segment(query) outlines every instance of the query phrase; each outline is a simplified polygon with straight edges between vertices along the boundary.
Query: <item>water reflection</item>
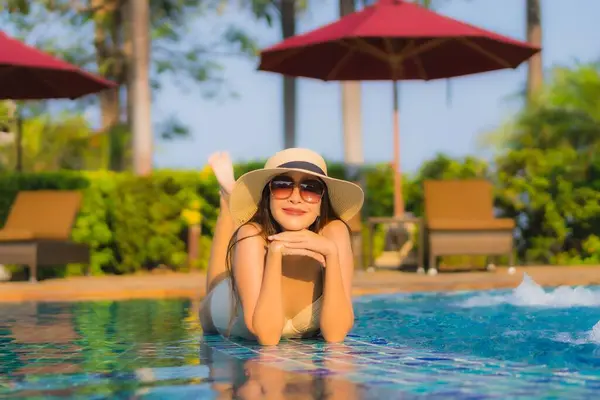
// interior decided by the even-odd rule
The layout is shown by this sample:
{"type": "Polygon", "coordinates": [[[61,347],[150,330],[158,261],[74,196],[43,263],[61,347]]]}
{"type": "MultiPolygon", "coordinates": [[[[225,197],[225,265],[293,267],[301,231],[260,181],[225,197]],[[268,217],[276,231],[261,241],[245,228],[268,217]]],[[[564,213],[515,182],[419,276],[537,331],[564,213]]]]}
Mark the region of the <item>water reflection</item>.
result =
{"type": "Polygon", "coordinates": [[[259,349],[253,357],[242,360],[228,355],[204,343],[197,317],[198,302],[166,300],[162,301],[134,301],[79,303],[28,303],[0,305],[0,395],[39,396],[115,397],[136,398],[299,399],[355,399],[370,398],[364,388],[341,376],[352,372],[354,367],[351,362],[344,362],[344,345],[326,347],[335,356],[314,361],[308,358],[299,361],[305,368],[294,372],[282,369],[276,365],[290,355],[287,346],[259,349]],[[310,368],[305,367],[314,362],[321,363],[310,368]]]}
{"type": "MultiPolygon", "coordinates": [[[[253,358],[240,362],[205,344],[201,344],[201,358],[206,359],[210,369],[210,380],[212,389],[219,394],[219,399],[240,399],[247,400],[260,398],[273,399],[346,399],[350,400],[366,398],[362,392],[363,388],[355,383],[341,377],[341,374],[351,372],[354,368],[351,364],[345,363],[341,360],[325,359],[315,369],[307,369],[302,372],[291,372],[272,365],[281,361],[286,353],[285,346],[260,350],[253,358]]],[[[303,363],[307,368],[309,361],[303,359],[303,363]]],[[[335,352],[340,349],[330,349],[335,352]]]]}

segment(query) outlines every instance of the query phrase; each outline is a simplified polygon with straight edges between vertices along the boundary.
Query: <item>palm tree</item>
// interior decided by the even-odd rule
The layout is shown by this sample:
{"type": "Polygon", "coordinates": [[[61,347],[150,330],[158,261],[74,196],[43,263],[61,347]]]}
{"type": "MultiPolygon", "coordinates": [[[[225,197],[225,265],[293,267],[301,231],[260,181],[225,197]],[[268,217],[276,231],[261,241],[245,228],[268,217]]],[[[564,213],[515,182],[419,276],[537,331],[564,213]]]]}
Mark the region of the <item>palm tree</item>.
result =
{"type": "MultiPolygon", "coordinates": [[[[273,18],[273,13],[278,15],[283,40],[296,35],[296,19],[298,11],[305,9],[307,4],[307,0],[242,0],[241,4],[245,7],[249,6],[256,17],[264,19],[270,24],[273,18]]],[[[284,116],[283,120],[284,148],[294,147],[296,143],[297,99],[297,87],[296,78],[283,76],[283,108],[284,116]]]]}
{"type": "MultiPolygon", "coordinates": [[[[364,154],[362,138],[361,90],[361,82],[341,82],[342,119],[343,123],[344,159],[347,166],[348,179],[356,180],[356,170],[364,161],[364,154]]],[[[341,18],[356,11],[356,5],[354,0],[339,0],[339,12],[341,18]]]]}
{"type": "Polygon", "coordinates": [[[153,134],[151,120],[151,91],[149,77],[150,51],[150,10],[148,1],[129,0],[129,15],[132,49],[130,67],[128,73],[128,84],[130,88],[129,92],[132,97],[131,106],[132,115],[131,123],[133,142],[133,171],[139,175],[149,175],[152,171],[153,145],[153,134]]]}
{"type": "MultiPolygon", "coordinates": [[[[542,38],[541,15],[541,4],[540,0],[526,0],[527,41],[531,44],[535,46],[541,47],[542,38]]],[[[532,57],[531,57],[528,63],[527,92],[527,98],[531,99],[535,92],[537,92],[541,87],[543,83],[543,69],[541,52],[539,52],[532,57]]]]}
{"type": "MultiPolygon", "coordinates": [[[[296,147],[297,104],[297,81],[294,77],[283,76],[283,86],[284,138],[284,148],[296,147]]],[[[283,40],[296,35],[296,22],[297,0],[280,0],[275,2],[280,14],[280,22],[283,40]]]]}

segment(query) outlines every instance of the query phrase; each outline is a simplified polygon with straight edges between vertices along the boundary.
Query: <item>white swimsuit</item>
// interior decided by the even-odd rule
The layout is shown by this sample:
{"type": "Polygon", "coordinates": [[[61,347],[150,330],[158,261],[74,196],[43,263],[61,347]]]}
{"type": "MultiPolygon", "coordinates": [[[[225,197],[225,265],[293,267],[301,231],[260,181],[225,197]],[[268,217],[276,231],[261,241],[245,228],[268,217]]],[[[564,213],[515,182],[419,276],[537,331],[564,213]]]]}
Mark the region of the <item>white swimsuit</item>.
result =
{"type": "MultiPolygon", "coordinates": [[[[233,310],[233,294],[231,290],[231,283],[230,278],[226,278],[214,287],[210,294],[210,312],[214,326],[223,335],[227,334],[233,310]]],[[[321,309],[322,305],[322,295],[315,302],[307,306],[291,319],[286,318],[282,333],[282,337],[287,338],[297,338],[315,333],[319,330],[321,309]]],[[[254,335],[248,330],[244,321],[242,306],[238,303],[237,315],[234,318],[231,328],[230,335],[250,339],[255,339],[254,335]]]]}

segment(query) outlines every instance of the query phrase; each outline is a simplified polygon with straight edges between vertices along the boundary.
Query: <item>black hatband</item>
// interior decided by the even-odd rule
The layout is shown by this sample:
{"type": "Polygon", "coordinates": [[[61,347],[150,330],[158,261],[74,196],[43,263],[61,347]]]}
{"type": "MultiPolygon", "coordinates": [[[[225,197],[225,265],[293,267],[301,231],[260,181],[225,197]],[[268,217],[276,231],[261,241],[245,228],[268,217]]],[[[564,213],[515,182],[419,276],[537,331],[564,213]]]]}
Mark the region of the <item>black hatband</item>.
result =
{"type": "Polygon", "coordinates": [[[323,175],[327,175],[326,174],[321,168],[314,164],[309,162],[303,161],[292,161],[279,165],[278,168],[285,168],[302,169],[311,172],[323,175]]]}

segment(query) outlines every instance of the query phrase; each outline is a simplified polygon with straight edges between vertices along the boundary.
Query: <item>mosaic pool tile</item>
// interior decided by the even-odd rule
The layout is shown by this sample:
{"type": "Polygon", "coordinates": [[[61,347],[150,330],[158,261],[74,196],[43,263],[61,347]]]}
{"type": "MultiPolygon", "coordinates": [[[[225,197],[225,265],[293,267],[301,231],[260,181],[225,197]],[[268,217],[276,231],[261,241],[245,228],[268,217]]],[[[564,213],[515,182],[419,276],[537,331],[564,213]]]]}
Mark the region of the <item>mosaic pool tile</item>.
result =
{"type": "MultiPolygon", "coordinates": [[[[269,354],[266,362],[291,371],[302,371],[315,375],[346,379],[369,386],[385,387],[406,393],[458,398],[495,398],[506,389],[509,379],[515,396],[529,396],[539,390],[539,384],[548,384],[552,382],[552,377],[538,375],[549,373],[546,369],[536,366],[506,363],[499,364],[486,360],[471,360],[467,358],[454,358],[424,351],[416,351],[375,338],[352,336],[347,339],[343,345],[325,345],[321,342],[301,341],[290,340],[282,344],[279,351],[273,350],[266,351],[257,345],[237,343],[239,348],[234,351],[232,346],[218,346],[214,348],[233,356],[245,353],[249,360],[253,354],[260,359],[261,354],[269,354]],[[447,390],[457,378],[462,380],[461,390],[447,390]],[[274,364],[273,357],[282,359],[274,364]],[[477,369],[473,370],[473,365],[478,365],[477,369]],[[517,382],[512,378],[519,378],[517,382]]],[[[207,344],[212,345],[230,340],[218,336],[205,338],[207,344]]],[[[577,386],[595,387],[594,383],[583,381],[574,374],[572,378],[577,386]]],[[[565,389],[565,378],[558,379],[559,386],[556,390],[565,389]]]]}

